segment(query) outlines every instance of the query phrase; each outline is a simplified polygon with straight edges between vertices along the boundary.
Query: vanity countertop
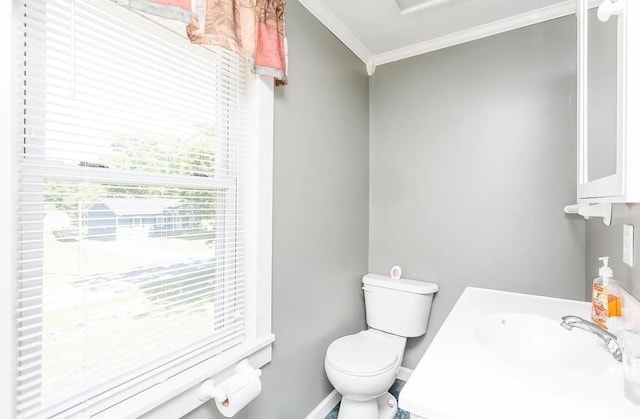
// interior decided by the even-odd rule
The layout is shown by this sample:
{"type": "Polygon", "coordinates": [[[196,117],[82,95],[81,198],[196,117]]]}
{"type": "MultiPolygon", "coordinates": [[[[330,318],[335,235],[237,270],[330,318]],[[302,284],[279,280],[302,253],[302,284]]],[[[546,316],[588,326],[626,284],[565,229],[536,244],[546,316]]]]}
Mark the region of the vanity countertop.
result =
{"type": "MultiPolygon", "coordinates": [[[[570,418],[593,419],[640,419],[640,407],[625,399],[622,366],[616,362],[596,336],[579,330],[566,331],[560,327],[560,317],[571,314],[590,319],[590,303],[469,287],[463,293],[445,321],[400,394],[399,407],[419,417],[431,419],[565,419],[570,418]],[[586,339],[579,342],[581,350],[571,350],[560,363],[556,360],[540,362],[535,353],[509,350],[516,347],[508,341],[497,350],[482,340],[480,328],[492,319],[513,316],[529,316],[533,319],[547,318],[557,322],[561,331],[570,334],[566,339],[586,339]]],[[[564,348],[558,348],[560,354],[564,348]]]]}

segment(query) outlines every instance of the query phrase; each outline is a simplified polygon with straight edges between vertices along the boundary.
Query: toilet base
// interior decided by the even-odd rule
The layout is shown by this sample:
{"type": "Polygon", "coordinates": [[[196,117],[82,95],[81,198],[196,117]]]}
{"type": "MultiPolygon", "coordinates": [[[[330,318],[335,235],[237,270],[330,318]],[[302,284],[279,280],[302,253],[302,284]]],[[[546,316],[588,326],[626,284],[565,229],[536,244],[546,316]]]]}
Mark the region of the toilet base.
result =
{"type": "Polygon", "coordinates": [[[393,419],[394,416],[398,409],[397,405],[397,401],[393,395],[388,392],[377,398],[365,401],[356,401],[343,396],[339,410],[338,419],[393,419]]]}
{"type": "Polygon", "coordinates": [[[377,402],[379,411],[378,419],[393,419],[398,409],[398,404],[396,398],[390,393],[386,393],[377,398],[377,402]]]}

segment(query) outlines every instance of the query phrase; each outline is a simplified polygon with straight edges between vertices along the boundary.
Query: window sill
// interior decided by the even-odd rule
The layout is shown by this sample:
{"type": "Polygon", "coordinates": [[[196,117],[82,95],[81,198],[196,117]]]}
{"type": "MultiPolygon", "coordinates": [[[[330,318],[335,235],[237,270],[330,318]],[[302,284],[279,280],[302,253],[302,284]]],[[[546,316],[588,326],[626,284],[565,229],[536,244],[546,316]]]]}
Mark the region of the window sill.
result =
{"type": "Polygon", "coordinates": [[[276,340],[274,335],[270,335],[260,341],[252,343],[246,343],[217,356],[204,361],[169,378],[123,401],[97,413],[88,416],[95,419],[120,418],[137,418],[142,416],[146,419],[163,419],[169,417],[181,417],[203,404],[205,402],[198,398],[198,389],[201,383],[208,379],[221,380],[232,374],[232,366],[246,357],[254,368],[261,368],[271,360],[272,343],[276,340]]]}

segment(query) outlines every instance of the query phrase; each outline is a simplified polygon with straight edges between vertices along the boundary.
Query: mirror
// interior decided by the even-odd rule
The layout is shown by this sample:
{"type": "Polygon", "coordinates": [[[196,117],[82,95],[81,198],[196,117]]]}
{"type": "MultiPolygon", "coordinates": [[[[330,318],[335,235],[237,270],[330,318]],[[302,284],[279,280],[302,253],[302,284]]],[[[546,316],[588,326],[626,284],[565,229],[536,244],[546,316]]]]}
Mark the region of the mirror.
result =
{"type": "Polygon", "coordinates": [[[587,30],[587,132],[587,182],[616,174],[617,168],[617,78],[618,71],[617,48],[617,35],[618,17],[614,15],[605,22],[600,21],[597,16],[597,7],[588,11],[587,30]]]}

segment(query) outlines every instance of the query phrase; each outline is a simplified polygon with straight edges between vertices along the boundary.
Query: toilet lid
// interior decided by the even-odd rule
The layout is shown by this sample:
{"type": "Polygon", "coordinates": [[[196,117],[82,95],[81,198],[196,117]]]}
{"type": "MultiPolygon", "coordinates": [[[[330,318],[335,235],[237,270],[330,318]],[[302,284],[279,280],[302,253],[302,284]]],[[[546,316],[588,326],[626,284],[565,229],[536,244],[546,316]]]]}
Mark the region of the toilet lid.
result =
{"type": "Polygon", "coordinates": [[[328,363],[335,369],[346,374],[360,376],[370,376],[384,373],[395,367],[398,359],[397,350],[386,341],[375,335],[361,332],[357,334],[346,336],[338,339],[331,344],[327,350],[326,358],[328,363]]]}

